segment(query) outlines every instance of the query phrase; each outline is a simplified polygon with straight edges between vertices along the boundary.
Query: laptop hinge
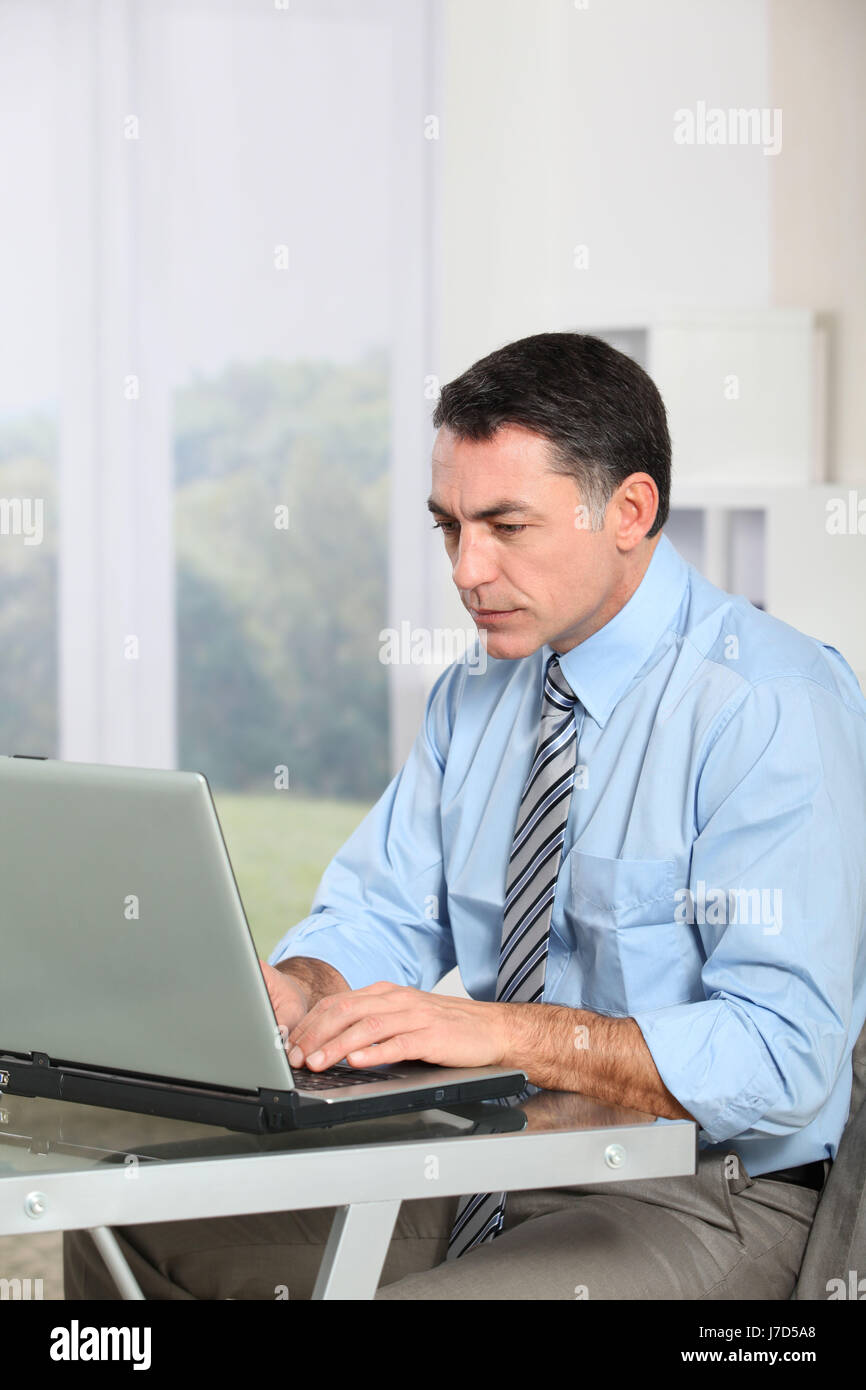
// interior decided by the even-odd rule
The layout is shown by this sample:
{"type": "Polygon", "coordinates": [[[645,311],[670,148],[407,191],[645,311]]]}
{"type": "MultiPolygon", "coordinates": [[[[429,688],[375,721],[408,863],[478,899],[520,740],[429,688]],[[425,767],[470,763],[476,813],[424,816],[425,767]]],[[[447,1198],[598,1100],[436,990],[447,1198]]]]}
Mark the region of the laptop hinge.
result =
{"type": "Polygon", "coordinates": [[[296,1092],[292,1090],[274,1090],[259,1087],[258,1092],[258,1098],[260,1103],[268,1105],[287,1105],[291,1106],[295,1104],[297,1100],[296,1092]]]}
{"type": "Polygon", "coordinates": [[[299,1101],[297,1091],[259,1088],[258,1095],[265,1118],[266,1127],[269,1132],[286,1128],[287,1113],[297,1112],[299,1101]]]}

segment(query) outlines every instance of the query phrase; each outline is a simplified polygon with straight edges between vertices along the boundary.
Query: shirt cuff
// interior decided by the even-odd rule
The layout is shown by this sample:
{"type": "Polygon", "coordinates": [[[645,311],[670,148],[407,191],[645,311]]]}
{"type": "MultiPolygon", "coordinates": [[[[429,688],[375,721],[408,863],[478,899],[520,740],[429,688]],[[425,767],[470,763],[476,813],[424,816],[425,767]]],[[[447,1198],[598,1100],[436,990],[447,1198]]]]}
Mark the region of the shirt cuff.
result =
{"type": "Polygon", "coordinates": [[[710,1142],[723,1142],[748,1130],[777,1103],[783,1087],[770,1055],[753,1022],[727,1000],[720,999],[675,1005],[631,1015],[640,1029],[663,1083],[678,1102],[693,1116],[710,1142]]]}

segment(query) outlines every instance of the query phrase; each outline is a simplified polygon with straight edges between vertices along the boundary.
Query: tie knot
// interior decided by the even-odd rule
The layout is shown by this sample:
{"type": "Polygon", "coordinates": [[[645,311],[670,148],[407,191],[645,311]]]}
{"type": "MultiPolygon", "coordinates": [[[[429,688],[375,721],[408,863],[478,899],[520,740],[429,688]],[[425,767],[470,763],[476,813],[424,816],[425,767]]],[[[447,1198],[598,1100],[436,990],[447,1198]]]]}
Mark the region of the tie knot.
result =
{"type": "Polygon", "coordinates": [[[544,713],[564,713],[569,712],[577,701],[577,697],[562,672],[558,655],[554,655],[549,659],[545,675],[544,702],[544,713]]]}

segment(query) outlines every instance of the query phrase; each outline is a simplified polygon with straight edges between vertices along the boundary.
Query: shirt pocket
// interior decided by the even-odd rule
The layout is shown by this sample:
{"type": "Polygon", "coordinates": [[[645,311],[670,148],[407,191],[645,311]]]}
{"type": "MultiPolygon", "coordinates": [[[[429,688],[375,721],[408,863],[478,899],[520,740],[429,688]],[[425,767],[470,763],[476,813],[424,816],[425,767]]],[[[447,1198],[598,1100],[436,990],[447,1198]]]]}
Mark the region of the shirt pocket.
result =
{"type": "Polygon", "coordinates": [[[700,974],[703,957],[697,935],[690,925],[675,920],[676,896],[682,867],[676,859],[629,860],[603,857],[573,849],[564,860],[563,907],[556,930],[570,956],[568,970],[570,993],[577,987],[584,1008],[620,1016],[702,998],[700,974]]]}

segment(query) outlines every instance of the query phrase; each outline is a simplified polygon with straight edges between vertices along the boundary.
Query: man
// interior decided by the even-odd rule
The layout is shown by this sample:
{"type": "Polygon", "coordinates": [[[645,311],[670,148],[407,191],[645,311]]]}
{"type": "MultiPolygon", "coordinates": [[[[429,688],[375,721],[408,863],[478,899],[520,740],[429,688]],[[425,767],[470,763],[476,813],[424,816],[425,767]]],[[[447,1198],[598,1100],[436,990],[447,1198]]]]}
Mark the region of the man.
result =
{"type": "MultiPolygon", "coordinates": [[[[663,404],[650,378],[628,358],[590,336],[551,332],[496,350],[443,389],[436,411],[430,508],[463,602],[486,641],[487,663],[456,662],[436,682],[408,762],[325,873],[309,917],[288,934],[263,967],[278,1020],[289,1028],[290,1062],[318,1070],[345,1058],[354,1066],[417,1059],[449,1065],[498,1064],[523,1068],[540,1093],[530,1102],[553,1108],[564,1091],[700,1124],[700,1171],[692,1177],[405,1202],[377,1295],[378,1299],[573,1298],[579,1286],[589,1298],[789,1298],[819,1195],[849,1110],[852,1048],[866,1015],[863,844],[866,837],[866,701],[840,653],[715,588],[684,562],[662,532],[669,508],[670,446],[663,404]],[[429,992],[456,963],[471,999],[429,992]]],[[[119,1239],[147,1297],[271,1297],[277,1283],[308,1297],[332,1213],[309,1212],[121,1229],[119,1239]]],[[[72,1296],[115,1296],[86,1237],[67,1238],[66,1283],[72,1296]]]]}

